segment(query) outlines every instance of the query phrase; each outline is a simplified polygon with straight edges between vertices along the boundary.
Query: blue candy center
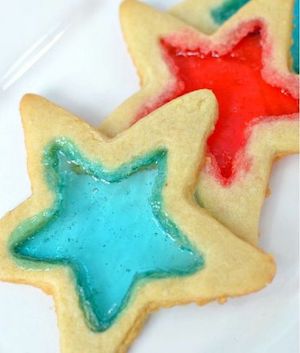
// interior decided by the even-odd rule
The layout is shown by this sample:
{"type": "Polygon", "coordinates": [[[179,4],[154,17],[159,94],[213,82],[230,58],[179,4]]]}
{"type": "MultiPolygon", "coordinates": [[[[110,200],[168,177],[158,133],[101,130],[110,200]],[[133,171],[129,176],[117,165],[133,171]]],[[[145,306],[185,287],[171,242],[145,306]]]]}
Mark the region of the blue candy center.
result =
{"type": "Polygon", "coordinates": [[[103,331],[109,328],[130,300],[137,283],[143,284],[146,280],[193,274],[204,265],[203,258],[176,226],[164,211],[162,199],[162,189],[166,179],[167,153],[159,151],[134,161],[113,172],[105,170],[101,165],[91,162],[84,158],[72,144],[60,141],[53,144],[46,150],[44,163],[47,182],[57,198],[52,208],[23,223],[13,234],[11,248],[13,253],[26,267],[35,266],[63,265],[70,268],[81,306],[91,329],[95,331],[103,331]]]}

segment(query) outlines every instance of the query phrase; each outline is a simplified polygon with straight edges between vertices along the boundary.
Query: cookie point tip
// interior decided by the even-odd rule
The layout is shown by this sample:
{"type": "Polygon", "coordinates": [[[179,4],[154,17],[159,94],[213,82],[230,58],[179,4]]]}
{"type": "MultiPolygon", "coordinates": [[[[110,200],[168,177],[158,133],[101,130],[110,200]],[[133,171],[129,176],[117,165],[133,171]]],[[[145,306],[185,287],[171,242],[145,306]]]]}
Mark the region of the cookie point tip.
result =
{"type": "Polygon", "coordinates": [[[20,104],[20,108],[21,110],[29,104],[33,104],[36,101],[41,99],[42,98],[38,95],[33,93],[26,93],[21,99],[20,104]]]}
{"type": "Polygon", "coordinates": [[[122,0],[121,4],[120,5],[121,12],[124,8],[126,11],[127,6],[132,6],[133,4],[138,2],[139,1],[131,0],[122,0]]]}

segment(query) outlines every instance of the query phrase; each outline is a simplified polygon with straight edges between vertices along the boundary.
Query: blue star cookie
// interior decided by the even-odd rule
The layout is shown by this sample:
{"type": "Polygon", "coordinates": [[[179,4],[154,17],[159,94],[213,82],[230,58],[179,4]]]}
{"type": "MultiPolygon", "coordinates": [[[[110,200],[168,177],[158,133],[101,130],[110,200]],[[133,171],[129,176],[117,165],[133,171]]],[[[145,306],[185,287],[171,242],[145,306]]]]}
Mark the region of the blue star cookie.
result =
{"type": "Polygon", "coordinates": [[[202,163],[205,141],[212,128],[216,114],[216,100],[211,92],[203,90],[181,97],[153,113],[150,119],[144,120],[112,139],[107,138],[84,122],[39,96],[27,95],[20,103],[28,155],[28,167],[32,185],[32,196],[0,221],[0,280],[35,285],[53,296],[56,304],[62,353],[115,353],[126,352],[148,315],[157,308],[192,302],[203,304],[213,300],[224,301],[227,297],[239,296],[261,289],[272,280],[275,270],[272,258],[238,238],[197,206],[194,195],[199,167],[202,163]]]}

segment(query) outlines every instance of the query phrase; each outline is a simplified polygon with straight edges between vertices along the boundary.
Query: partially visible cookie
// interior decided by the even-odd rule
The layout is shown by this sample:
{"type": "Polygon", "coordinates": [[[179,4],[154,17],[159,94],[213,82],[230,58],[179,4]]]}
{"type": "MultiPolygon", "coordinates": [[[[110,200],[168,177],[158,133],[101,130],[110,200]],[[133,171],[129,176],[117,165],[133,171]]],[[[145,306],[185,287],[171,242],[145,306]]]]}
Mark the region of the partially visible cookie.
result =
{"type": "Polygon", "coordinates": [[[169,11],[170,13],[186,23],[191,25],[198,29],[202,32],[207,34],[211,34],[216,31],[219,25],[214,19],[212,15],[212,11],[214,8],[218,8],[223,4],[224,0],[185,0],[180,2],[173,7],[169,11]]]}
{"type": "Polygon", "coordinates": [[[272,280],[276,268],[271,257],[238,238],[199,207],[193,197],[198,174],[198,167],[202,162],[206,139],[213,127],[216,115],[216,100],[211,92],[205,90],[195,92],[177,99],[151,114],[151,118],[143,120],[113,139],[108,139],[84,122],[39,96],[28,95],[22,100],[21,107],[28,159],[28,168],[32,186],[32,196],[0,221],[0,280],[29,284],[39,287],[54,297],[58,316],[62,353],[124,353],[139,332],[147,316],[157,308],[192,302],[204,304],[213,300],[223,300],[259,290],[272,280]]]}
{"type": "MultiPolygon", "coordinates": [[[[185,0],[171,8],[170,13],[171,13],[187,23],[194,26],[203,32],[209,34],[217,30],[218,26],[222,24],[226,21],[241,8],[251,0],[185,0]]],[[[295,72],[299,73],[299,0],[295,0],[294,3],[293,24],[293,28],[291,48],[292,65],[295,72]]]]}
{"type": "Polygon", "coordinates": [[[141,90],[119,107],[99,128],[106,134],[113,136],[126,129],[162,105],[183,94],[201,88],[211,89],[216,95],[219,105],[219,118],[214,131],[208,141],[206,162],[200,175],[197,195],[199,204],[208,210],[213,216],[239,236],[251,243],[257,244],[259,219],[266,192],[273,159],[299,150],[299,91],[298,77],[290,72],[288,52],[290,48],[291,20],[293,0],[273,0],[253,0],[243,7],[212,35],[206,35],[169,14],[161,12],[138,1],[132,0],[124,0],[121,9],[121,22],[127,44],[141,79],[141,90]]]}

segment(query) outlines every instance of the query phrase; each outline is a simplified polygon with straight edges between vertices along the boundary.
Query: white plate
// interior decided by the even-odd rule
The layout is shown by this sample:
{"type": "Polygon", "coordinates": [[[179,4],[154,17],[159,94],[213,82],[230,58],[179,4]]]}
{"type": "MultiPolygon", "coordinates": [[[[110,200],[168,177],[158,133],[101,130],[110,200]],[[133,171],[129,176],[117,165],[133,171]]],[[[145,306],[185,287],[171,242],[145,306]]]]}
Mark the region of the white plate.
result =
{"type": "MultiPolygon", "coordinates": [[[[44,95],[96,125],[128,96],[138,89],[138,82],[121,35],[118,18],[118,1],[52,0],[12,0],[8,2],[2,1],[0,20],[0,166],[0,217],[30,195],[30,186],[27,174],[22,130],[18,108],[20,97],[27,92],[35,92],[44,95]]],[[[275,255],[279,271],[273,283],[260,293],[231,301],[224,306],[213,304],[200,308],[193,305],[166,310],[153,315],[140,337],[132,347],[131,353],[180,353],[184,352],[195,353],[203,352],[210,353],[298,353],[298,214],[299,210],[298,197],[298,159],[294,155],[275,164],[271,180],[272,196],[266,200],[261,223],[261,247],[275,255]]],[[[60,348],[53,299],[33,287],[1,283],[0,288],[0,353],[58,353],[60,348]]],[[[148,0],[151,4],[165,8],[176,1],[148,0]]]]}

